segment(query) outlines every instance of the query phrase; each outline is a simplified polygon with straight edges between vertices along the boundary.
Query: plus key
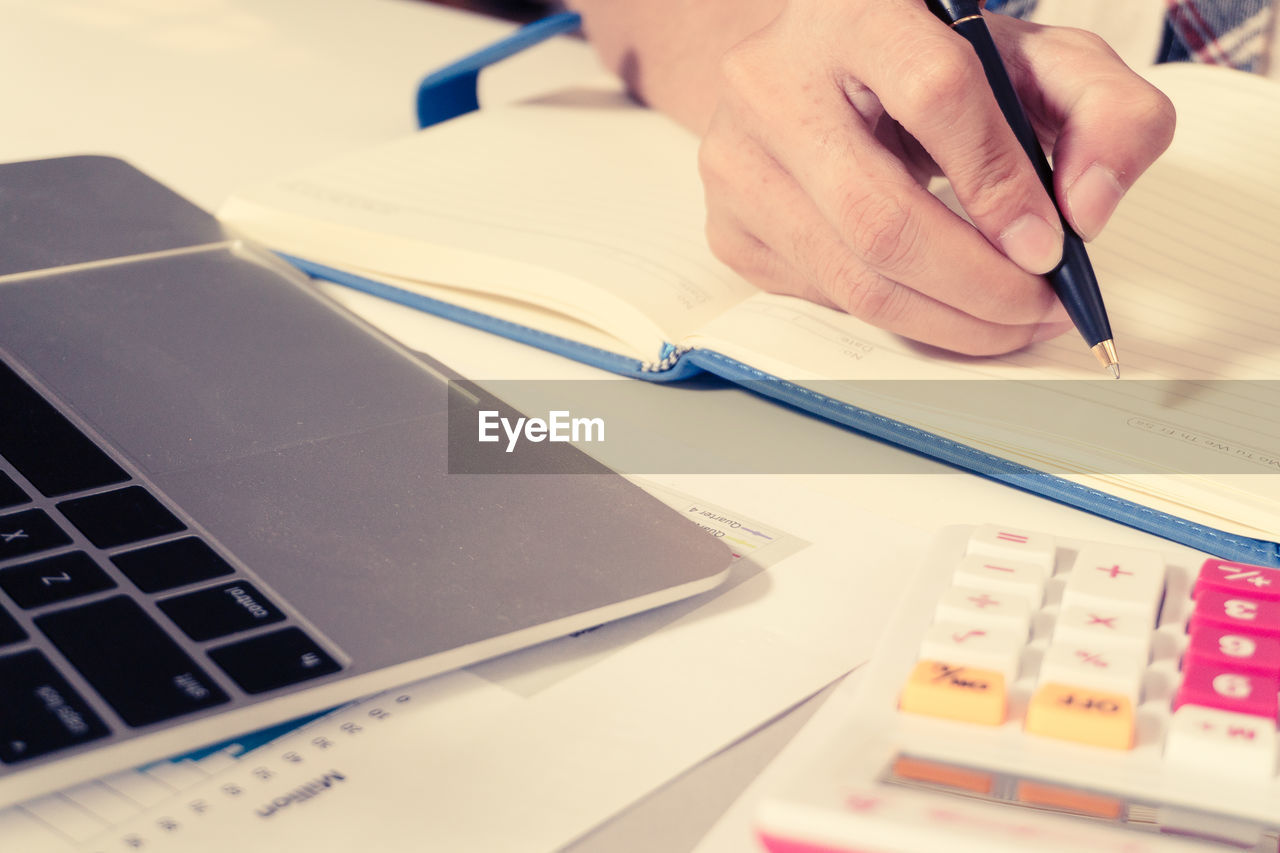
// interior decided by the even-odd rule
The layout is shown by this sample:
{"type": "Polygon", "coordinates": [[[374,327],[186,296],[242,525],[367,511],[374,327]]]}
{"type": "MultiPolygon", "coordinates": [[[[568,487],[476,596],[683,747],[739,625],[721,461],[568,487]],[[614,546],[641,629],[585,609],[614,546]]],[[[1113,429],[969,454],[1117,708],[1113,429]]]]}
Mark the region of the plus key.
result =
{"type": "Polygon", "coordinates": [[[1165,568],[1159,557],[1153,553],[1110,547],[1085,547],[1079,552],[1066,581],[1063,594],[1063,606],[1077,608],[1089,613],[1130,612],[1139,615],[1145,627],[1155,626],[1157,612],[1163,596],[1165,568]]]}

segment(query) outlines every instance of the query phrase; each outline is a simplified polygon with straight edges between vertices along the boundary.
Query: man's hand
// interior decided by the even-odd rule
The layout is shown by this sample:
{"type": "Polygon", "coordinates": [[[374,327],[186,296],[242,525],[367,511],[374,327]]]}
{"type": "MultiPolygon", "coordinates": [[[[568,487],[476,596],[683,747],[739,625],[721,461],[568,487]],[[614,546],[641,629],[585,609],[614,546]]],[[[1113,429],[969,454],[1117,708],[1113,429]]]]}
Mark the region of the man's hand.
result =
{"type": "MultiPolygon", "coordinates": [[[[1000,112],[970,44],[933,16],[919,0],[788,0],[770,22],[725,50],[713,35],[686,34],[684,50],[714,52],[707,79],[699,78],[697,58],[682,53],[679,64],[646,61],[643,39],[629,46],[628,58],[658,105],[704,133],[700,161],[708,202],[708,237],[715,254],[761,288],[826,303],[909,338],[967,354],[994,354],[1013,350],[1072,328],[1043,276],[1061,259],[1062,235],[1058,213],[1000,112]],[[956,215],[923,187],[931,175],[945,174],[968,219],[956,215]],[[680,75],[689,92],[662,76],[665,67],[680,75]]],[[[1037,26],[996,15],[986,15],[1011,77],[1047,151],[1053,152],[1057,197],[1070,224],[1087,240],[1097,234],[1129,187],[1173,138],[1174,114],[1169,100],[1134,73],[1098,38],[1080,31],[1037,26]]],[[[704,6],[698,26],[713,25],[704,6]]],[[[648,4],[629,4],[632,19],[648,4]]]]}

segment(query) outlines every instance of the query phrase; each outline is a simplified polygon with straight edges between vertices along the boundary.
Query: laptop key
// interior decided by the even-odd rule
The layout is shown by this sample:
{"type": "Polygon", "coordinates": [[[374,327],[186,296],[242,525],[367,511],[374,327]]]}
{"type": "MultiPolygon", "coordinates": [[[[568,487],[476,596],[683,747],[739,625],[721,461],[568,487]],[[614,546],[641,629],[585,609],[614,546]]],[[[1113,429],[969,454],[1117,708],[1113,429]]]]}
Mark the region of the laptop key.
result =
{"type": "Polygon", "coordinates": [[[19,624],[16,619],[2,608],[0,608],[0,646],[10,645],[26,639],[27,633],[19,624]]]}
{"type": "Polygon", "coordinates": [[[115,587],[116,583],[84,552],[76,551],[51,557],[0,570],[0,586],[21,608],[28,609],[68,600],[115,587]]]}
{"type": "Polygon", "coordinates": [[[157,606],[178,625],[192,639],[198,641],[212,639],[284,620],[285,616],[252,585],[242,581],[236,581],[160,601],[157,606]]]}
{"type": "Polygon", "coordinates": [[[126,481],[128,474],[55,408],[5,364],[0,363],[0,419],[0,452],[43,494],[50,497],[126,481]]]}
{"type": "Polygon", "coordinates": [[[0,516],[0,560],[24,556],[68,544],[72,539],[42,510],[32,509],[6,515],[0,516]]]}
{"type": "Polygon", "coordinates": [[[246,692],[256,694],[339,671],[342,667],[320,647],[298,628],[287,628],[210,650],[209,655],[246,692]]]}
{"type": "Polygon", "coordinates": [[[57,671],[46,657],[37,650],[0,657],[0,762],[11,764],[106,736],[110,731],[83,699],[57,671]]]}
{"type": "Polygon", "coordinates": [[[60,502],[56,507],[98,548],[109,548],[184,530],[186,526],[140,485],[123,488],[60,502]]]}
{"type": "Polygon", "coordinates": [[[149,593],[163,591],[233,573],[234,569],[204,541],[193,537],[182,538],[114,555],[110,559],[139,589],[149,593]]]}
{"type": "Polygon", "coordinates": [[[228,702],[228,696],[136,602],[124,596],[118,596],[36,617],[35,624],[130,726],[142,726],[228,702]]]}
{"type": "Polygon", "coordinates": [[[26,503],[29,499],[23,490],[4,472],[0,470],[0,508],[6,508],[26,503]]]}

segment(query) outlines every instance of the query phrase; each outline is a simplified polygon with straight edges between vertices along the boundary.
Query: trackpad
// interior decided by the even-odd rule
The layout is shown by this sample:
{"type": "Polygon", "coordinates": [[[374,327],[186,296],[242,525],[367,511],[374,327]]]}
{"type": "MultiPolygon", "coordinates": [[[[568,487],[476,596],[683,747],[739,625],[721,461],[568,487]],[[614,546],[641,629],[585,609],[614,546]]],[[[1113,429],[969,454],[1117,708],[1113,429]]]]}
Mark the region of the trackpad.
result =
{"type": "Polygon", "coordinates": [[[230,248],[216,248],[0,283],[0,341],[27,368],[148,473],[157,475],[419,418],[447,408],[446,380],[412,356],[388,345],[273,264],[248,259],[230,248]]]}

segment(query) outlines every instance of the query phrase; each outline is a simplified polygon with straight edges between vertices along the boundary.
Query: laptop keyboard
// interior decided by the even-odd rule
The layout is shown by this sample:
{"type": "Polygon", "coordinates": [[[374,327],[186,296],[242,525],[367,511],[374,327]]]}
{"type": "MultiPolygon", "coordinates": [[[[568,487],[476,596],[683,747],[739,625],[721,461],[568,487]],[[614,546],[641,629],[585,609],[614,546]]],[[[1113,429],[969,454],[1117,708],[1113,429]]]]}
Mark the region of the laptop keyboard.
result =
{"type": "Polygon", "coordinates": [[[294,622],[287,608],[267,595],[6,364],[0,367],[0,768],[187,715],[339,671],[340,663],[294,622]]]}

